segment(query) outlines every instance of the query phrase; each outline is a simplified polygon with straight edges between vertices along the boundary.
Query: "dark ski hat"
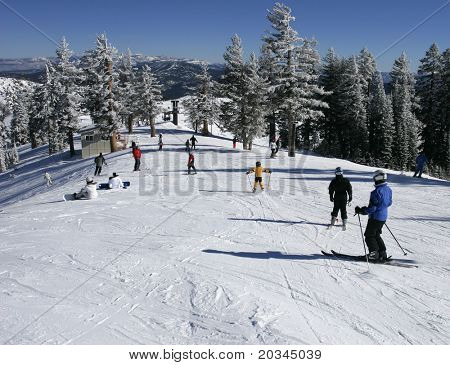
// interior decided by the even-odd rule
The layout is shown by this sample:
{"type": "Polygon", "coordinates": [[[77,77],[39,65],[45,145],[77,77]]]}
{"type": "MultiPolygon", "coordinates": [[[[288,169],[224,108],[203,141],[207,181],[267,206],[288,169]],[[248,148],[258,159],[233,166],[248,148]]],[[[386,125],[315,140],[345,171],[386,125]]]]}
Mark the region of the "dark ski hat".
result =
{"type": "Polygon", "coordinates": [[[115,172],[113,172],[113,177],[118,177],[119,175],[115,172]]]}
{"type": "Polygon", "coordinates": [[[341,167],[337,167],[335,170],[335,175],[343,175],[343,169],[341,167]]]}
{"type": "Polygon", "coordinates": [[[257,161],[256,164],[257,167],[261,166],[261,162],[259,161],[257,161]]]}

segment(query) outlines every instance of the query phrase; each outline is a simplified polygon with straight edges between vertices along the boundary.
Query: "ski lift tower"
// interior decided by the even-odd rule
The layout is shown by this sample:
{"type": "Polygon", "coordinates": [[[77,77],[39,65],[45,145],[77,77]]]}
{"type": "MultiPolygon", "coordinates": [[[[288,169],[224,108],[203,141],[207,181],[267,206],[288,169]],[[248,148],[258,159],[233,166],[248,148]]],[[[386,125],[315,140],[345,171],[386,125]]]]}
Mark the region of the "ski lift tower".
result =
{"type": "Polygon", "coordinates": [[[178,109],[178,105],[179,101],[177,100],[172,100],[172,108],[173,120],[173,124],[178,125],[178,114],[179,110],[178,109]]]}

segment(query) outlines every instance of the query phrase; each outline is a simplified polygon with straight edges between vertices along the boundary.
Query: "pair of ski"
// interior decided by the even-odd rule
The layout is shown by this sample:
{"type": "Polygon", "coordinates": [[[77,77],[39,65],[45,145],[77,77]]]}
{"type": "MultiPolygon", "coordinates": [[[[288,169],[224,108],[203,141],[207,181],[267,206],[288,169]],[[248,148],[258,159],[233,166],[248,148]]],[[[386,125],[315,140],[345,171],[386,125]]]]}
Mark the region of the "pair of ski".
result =
{"type": "MultiPolygon", "coordinates": [[[[409,268],[418,268],[418,265],[416,265],[414,260],[393,259],[390,255],[387,260],[383,261],[373,261],[369,260],[369,262],[376,264],[395,266],[409,268]]],[[[367,259],[365,255],[351,255],[339,253],[335,251],[331,250],[331,253],[321,250],[322,254],[328,257],[332,257],[336,259],[345,260],[347,261],[366,262],[367,259]]]]}

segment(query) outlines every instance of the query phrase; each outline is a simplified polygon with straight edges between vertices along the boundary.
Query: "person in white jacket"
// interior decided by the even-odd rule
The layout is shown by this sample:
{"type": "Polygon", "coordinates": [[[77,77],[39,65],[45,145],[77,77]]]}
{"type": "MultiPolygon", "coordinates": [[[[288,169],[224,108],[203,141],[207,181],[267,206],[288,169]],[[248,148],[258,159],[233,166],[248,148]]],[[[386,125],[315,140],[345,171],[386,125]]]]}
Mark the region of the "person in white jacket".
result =
{"type": "Polygon", "coordinates": [[[87,177],[86,180],[86,186],[82,188],[80,192],[78,193],[74,193],[74,199],[78,200],[80,199],[84,199],[88,200],[95,199],[98,197],[97,188],[97,183],[92,180],[94,179],[87,177]]]}
{"type": "Polygon", "coordinates": [[[49,187],[52,185],[53,185],[52,179],[51,175],[47,172],[45,172],[44,177],[44,181],[46,182],[46,186],[49,187]]]}
{"type": "Polygon", "coordinates": [[[114,172],[112,177],[110,177],[109,182],[109,188],[112,189],[116,189],[123,188],[124,186],[122,180],[117,173],[114,172]]]}

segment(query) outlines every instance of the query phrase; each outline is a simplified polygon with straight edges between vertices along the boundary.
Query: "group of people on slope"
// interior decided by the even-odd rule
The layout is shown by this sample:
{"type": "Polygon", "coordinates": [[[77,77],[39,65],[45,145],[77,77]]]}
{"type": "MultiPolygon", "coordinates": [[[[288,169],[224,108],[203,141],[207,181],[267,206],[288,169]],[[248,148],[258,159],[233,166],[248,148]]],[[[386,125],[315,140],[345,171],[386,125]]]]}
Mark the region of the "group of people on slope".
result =
{"type": "MultiPolygon", "coordinates": [[[[369,218],[364,235],[367,246],[369,250],[368,259],[372,261],[385,261],[388,257],[386,251],[386,247],[381,236],[383,227],[388,217],[388,209],[392,204],[392,191],[387,183],[387,174],[382,170],[378,170],[373,173],[373,178],[375,189],[371,192],[368,206],[359,207],[355,206],[355,214],[369,215],[369,218]]],[[[329,185],[329,191],[330,199],[334,204],[333,210],[331,214],[331,226],[333,226],[336,222],[339,211],[340,211],[344,230],[346,229],[347,221],[347,206],[352,200],[352,187],[349,179],[344,177],[342,168],[338,167],[335,171],[335,177],[329,185]]]]}
{"type": "Polygon", "coordinates": [[[185,151],[189,153],[192,151],[190,150],[196,150],[196,145],[198,141],[197,140],[195,137],[195,135],[194,134],[191,138],[186,140],[185,145],[185,151]]]}
{"type": "MultiPolygon", "coordinates": [[[[92,178],[88,177],[86,179],[86,185],[81,189],[79,193],[74,193],[73,196],[75,200],[85,199],[86,200],[96,199],[98,197],[97,188],[97,183],[92,178]]],[[[115,171],[109,179],[108,184],[109,189],[120,189],[124,188],[123,182],[119,175],[115,171]]]]}

